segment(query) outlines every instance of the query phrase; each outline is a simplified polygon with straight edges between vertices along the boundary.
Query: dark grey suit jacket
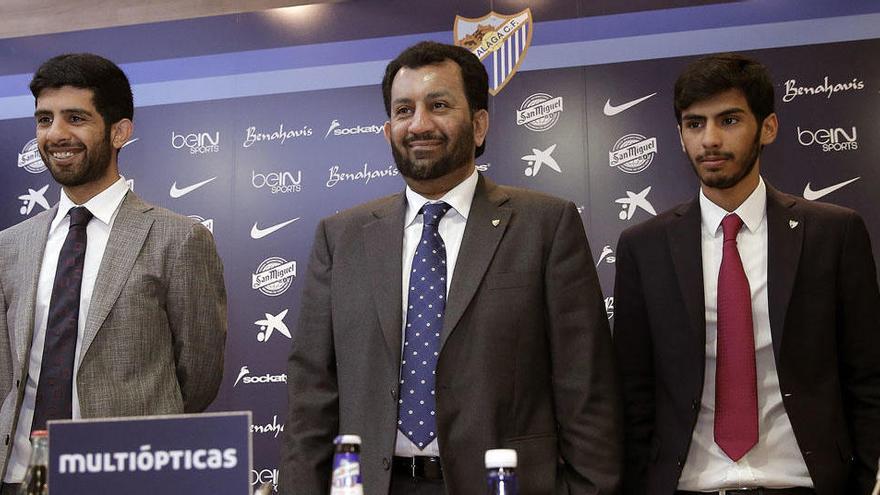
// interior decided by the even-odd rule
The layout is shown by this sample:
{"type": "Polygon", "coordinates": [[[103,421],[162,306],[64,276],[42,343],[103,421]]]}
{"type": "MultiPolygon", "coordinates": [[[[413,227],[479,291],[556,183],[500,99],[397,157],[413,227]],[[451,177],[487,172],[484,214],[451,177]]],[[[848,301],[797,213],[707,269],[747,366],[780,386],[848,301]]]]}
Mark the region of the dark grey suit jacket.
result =
{"type": "MultiPolygon", "coordinates": [[[[522,494],[577,493],[613,493],[618,485],[621,455],[620,413],[609,331],[604,305],[581,220],[573,204],[537,193],[495,185],[480,176],[448,295],[436,380],[438,438],[448,494],[483,494],[485,489],[484,450],[494,448],[515,448],[519,456],[518,475],[522,494]]],[[[325,494],[329,485],[334,436],[339,433],[359,434],[363,439],[361,464],[366,494],[376,495],[389,492],[390,464],[395,445],[402,324],[402,247],[406,197],[401,192],[325,219],[318,227],[288,368],[289,414],[281,463],[281,486],[284,493],[325,494]]]]}
{"type": "MultiPolygon", "coordinates": [[[[145,203],[130,190],[120,206],[100,265],[85,326],[77,382],[81,413],[85,418],[198,412],[204,410],[216,396],[223,375],[223,357],[227,324],[223,269],[210,232],[196,221],[145,203]]],[[[33,332],[36,289],[49,228],[58,206],[0,232],[0,399],[0,437],[7,441],[0,450],[0,476],[4,472],[24,393],[33,332]]]]}
{"type": "MultiPolygon", "coordinates": [[[[852,210],[786,195],[767,186],[769,320],[783,403],[818,495],[870,494],[880,448],[880,298],[870,242],[863,220],[852,210]]],[[[614,342],[622,377],[625,402],[626,432],[625,494],[673,494],[686,459],[701,400],[705,357],[705,318],[701,246],[701,220],[699,203],[696,199],[625,231],[619,241],[616,265],[614,342]]]]}

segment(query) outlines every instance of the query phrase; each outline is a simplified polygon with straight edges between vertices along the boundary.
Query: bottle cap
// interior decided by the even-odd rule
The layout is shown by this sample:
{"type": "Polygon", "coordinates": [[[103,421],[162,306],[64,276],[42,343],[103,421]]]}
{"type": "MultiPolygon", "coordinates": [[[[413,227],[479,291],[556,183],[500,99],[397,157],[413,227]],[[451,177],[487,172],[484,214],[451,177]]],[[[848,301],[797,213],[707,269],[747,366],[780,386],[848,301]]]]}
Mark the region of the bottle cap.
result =
{"type": "Polygon", "coordinates": [[[517,452],[513,449],[493,449],[485,451],[485,464],[487,469],[502,468],[516,468],[517,464],[517,452]]]}
{"type": "Polygon", "coordinates": [[[334,445],[345,444],[352,444],[361,445],[361,437],[358,435],[346,434],[337,436],[334,440],[334,445]]]}
{"type": "Polygon", "coordinates": [[[44,438],[48,437],[48,431],[46,430],[35,430],[31,432],[31,438],[44,438]]]}

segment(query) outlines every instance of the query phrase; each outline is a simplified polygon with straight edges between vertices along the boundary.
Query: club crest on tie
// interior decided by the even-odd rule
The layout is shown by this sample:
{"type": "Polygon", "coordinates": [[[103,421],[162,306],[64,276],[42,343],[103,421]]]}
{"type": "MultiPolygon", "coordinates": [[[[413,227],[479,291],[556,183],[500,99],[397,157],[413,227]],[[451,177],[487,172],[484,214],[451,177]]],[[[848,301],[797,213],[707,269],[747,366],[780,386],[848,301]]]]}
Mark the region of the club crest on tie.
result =
{"type": "Polygon", "coordinates": [[[531,9],[527,8],[521,12],[510,15],[503,15],[492,11],[480,18],[467,18],[456,15],[453,31],[454,43],[471,51],[482,61],[489,75],[489,93],[496,96],[512,78],[521,65],[532,39],[533,23],[531,9]]]}

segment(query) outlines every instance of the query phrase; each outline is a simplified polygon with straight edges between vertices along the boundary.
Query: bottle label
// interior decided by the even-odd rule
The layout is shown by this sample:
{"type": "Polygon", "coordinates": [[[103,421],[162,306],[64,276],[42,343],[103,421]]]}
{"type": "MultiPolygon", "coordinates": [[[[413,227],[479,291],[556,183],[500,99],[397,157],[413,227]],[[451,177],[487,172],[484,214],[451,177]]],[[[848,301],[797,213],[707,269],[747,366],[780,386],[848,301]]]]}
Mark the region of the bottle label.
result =
{"type": "Polygon", "coordinates": [[[331,495],[363,495],[363,491],[358,454],[354,453],[337,453],[334,457],[331,487],[331,495]]]}

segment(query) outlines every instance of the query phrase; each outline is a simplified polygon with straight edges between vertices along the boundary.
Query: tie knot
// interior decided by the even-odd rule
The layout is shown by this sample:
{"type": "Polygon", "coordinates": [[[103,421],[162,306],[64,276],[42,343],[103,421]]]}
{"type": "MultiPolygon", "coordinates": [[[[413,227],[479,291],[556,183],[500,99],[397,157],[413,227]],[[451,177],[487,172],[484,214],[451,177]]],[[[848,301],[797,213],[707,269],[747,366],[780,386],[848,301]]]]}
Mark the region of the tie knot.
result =
{"type": "Polygon", "coordinates": [[[422,207],[422,211],[424,219],[424,223],[430,225],[438,225],[443,216],[451,209],[450,205],[444,202],[440,202],[436,203],[427,203],[422,207]]]}
{"type": "Polygon", "coordinates": [[[69,211],[70,219],[70,227],[85,225],[92,219],[93,215],[86,207],[74,207],[69,211]]]}
{"type": "Polygon", "coordinates": [[[723,232],[723,241],[735,240],[739,231],[743,224],[742,219],[736,214],[730,214],[725,216],[721,223],[723,232]]]}

